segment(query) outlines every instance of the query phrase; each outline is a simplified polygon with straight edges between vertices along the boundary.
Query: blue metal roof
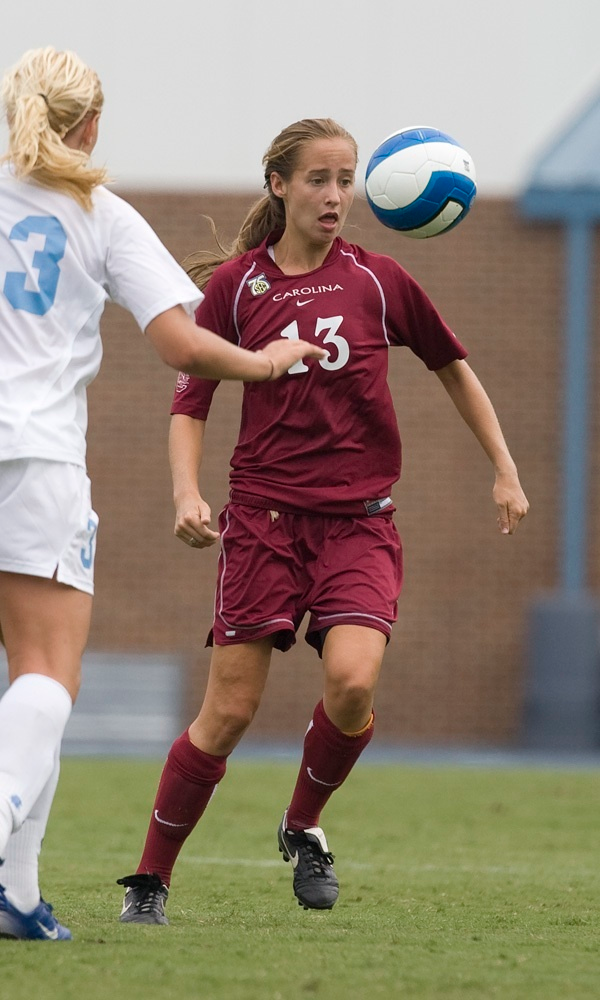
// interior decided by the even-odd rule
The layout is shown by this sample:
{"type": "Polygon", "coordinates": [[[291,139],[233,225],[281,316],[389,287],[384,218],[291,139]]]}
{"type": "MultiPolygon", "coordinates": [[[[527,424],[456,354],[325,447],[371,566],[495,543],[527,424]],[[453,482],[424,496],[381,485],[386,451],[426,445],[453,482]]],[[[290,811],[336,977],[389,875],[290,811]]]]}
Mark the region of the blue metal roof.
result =
{"type": "Polygon", "coordinates": [[[600,218],[600,93],[597,93],[578,117],[574,118],[563,132],[557,135],[542,154],[533,168],[524,192],[520,200],[520,207],[524,214],[531,217],[553,220],[593,219],[600,218]]]}

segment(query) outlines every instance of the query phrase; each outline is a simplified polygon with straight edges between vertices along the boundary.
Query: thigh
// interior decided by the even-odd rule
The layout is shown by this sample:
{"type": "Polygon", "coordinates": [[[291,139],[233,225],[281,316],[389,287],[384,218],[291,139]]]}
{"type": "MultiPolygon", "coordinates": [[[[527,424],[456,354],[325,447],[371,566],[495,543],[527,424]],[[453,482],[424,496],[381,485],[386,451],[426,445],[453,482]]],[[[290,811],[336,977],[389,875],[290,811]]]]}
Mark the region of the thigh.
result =
{"type": "Polygon", "coordinates": [[[373,706],[375,691],[387,642],[385,634],[381,630],[355,625],[339,625],[328,630],[323,646],[324,690],[323,701],[325,712],[334,724],[344,732],[356,732],[366,724],[373,706]]]}
{"type": "Polygon", "coordinates": [[[92,596],[51,579],[0,571],[0,619],[4,644],[6,648],[11,683],[22,673],[39,673],[52,677],[66,687],[74,701],[79,690],[81,659],[88,638],[92,604],[92,596]]]}
{"type": "Polygon", "coordinates": [[[270,636],[250,643],[214,647],[212,655],[206,691],[199,715],[188,729],[191,741],[206,752],[217,755],[225,755],[232,751],[252,719],[260,703],[268,675],[274,638],[270,636]]]}

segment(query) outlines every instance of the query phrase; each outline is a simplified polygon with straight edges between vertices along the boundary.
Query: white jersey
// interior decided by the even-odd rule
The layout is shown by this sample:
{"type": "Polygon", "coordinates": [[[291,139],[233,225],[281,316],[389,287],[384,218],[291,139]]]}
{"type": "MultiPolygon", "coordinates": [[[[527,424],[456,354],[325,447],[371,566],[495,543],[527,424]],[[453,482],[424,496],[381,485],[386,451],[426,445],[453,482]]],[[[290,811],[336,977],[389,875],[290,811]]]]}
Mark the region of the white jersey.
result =
{"type": "Polygon", "coordinates": [[[131,311],[142,331],[162,312],[181,303],[191,315],[203,296],[142,217],[127,203],[102,186],[94,190],[92,211],[87,212],[71,197],[14,177],[9,166],[0,169],[0,461],[21,458],[46,458],[85,466],[87,415],[86,387],[98,373],[102,356],[99,322],[107,298],[131,311]]]}

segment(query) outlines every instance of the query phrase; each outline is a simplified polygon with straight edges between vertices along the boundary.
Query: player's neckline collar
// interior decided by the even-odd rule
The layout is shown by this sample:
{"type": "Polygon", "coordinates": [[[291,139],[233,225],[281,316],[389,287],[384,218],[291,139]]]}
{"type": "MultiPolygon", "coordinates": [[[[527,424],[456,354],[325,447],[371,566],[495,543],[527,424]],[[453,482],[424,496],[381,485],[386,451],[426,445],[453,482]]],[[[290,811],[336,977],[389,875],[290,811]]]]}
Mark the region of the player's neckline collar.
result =
{"type": "Polygon", "coordinates": [[[287,274],[280,269],[275,260],[274,247],[283,233],[282,229],[269,234],[260,246],[259,250],[265,260],[270,265],[269,270],[279,276],[292,280],[311,275],[317,273],[330,264],[338,257],[342,243],[341,237],[337,236],[334,240],[326,257],[322,263],[317,267],[307,271],[293,274],[287,274]]]}

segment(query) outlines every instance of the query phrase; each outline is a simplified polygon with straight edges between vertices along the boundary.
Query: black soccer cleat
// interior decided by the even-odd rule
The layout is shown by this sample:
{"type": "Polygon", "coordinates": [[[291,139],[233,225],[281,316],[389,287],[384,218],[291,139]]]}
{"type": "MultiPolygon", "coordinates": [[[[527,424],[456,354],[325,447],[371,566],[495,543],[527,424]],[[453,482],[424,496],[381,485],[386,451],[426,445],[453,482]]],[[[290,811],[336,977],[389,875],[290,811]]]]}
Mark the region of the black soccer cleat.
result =
{"type": "Polygon", "coordinates": [[[126,890],[121,913],[119,918],[121,922],[131,922],[141,924],[165,924],[169,923],[164,911],[169,892],[168,887],[163,883],[157,874],[136,874],[117,880],[117,884],[125,886],[126,890]]]}
{"type": "Polygon", "coordinates": [[[333,869],[334,857],[329,851],[325,835],[321,827],[314,827],[301,831],[293,831],[286,828],[287,814],[286,810],[278,830],[278,844],[284,860],[291,862],[294,870],[293,881],[294,893],[300,905],[307,909],[331,909],[337,900],[339,892],[339,884],[333,869]]]}

